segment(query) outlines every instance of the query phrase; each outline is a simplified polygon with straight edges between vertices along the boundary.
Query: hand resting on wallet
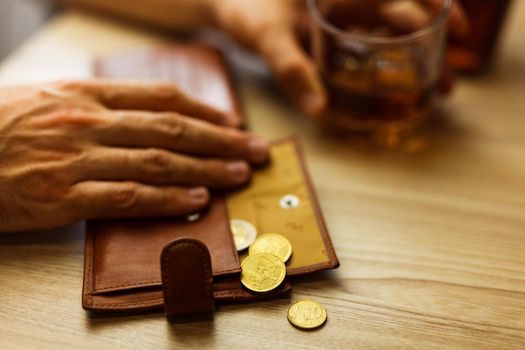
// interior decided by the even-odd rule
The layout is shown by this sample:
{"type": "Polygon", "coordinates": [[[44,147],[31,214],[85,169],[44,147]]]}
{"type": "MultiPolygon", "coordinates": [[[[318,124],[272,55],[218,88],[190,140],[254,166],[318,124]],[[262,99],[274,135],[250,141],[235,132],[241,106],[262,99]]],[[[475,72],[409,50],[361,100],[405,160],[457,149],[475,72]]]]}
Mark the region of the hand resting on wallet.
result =
{"type": "Polygon", "coordinates": [[[188,97],[171,85],[94,80],[89,82],[75,81],[26,86],[0,88],[0,232],[50,228],[92,218],[175,215],[192,213],[207,205],[209,198],[208,188],[223,188],[239,186],[250,179],[250,164],[265,162],[268,156],[268,144],[257,136],[228,127],[229,117],[188,97]]]}

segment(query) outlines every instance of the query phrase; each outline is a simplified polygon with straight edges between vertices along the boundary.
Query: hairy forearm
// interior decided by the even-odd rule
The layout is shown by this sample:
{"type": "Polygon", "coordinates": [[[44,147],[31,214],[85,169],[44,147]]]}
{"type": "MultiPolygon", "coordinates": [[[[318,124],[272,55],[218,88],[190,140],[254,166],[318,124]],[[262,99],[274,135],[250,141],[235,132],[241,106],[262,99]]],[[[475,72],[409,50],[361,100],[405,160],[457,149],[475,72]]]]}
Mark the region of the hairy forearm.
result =
{"type": "Polygon", "coordinates": [[[185,30],[197,28],[205,26],[212,26],[214,23],[214,17],[212,7],[213,0],[53,0],[64,5],[79,7],[96,11],[124,18],[165,29],[174,30],[185,30]]]}

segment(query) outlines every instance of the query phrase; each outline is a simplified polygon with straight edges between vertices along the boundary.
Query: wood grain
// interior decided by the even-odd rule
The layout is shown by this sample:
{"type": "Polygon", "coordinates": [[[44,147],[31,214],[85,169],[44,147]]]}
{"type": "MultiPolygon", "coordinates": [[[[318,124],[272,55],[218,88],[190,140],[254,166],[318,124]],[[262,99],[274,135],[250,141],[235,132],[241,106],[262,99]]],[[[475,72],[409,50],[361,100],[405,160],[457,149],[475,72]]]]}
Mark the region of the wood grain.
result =
{"type": "MultiPolygon", "coordinates": [[[[83,226],[45,232],[0,236],[0,348],[42,348],[115,349],[119,348],[322,349],[514,349],[525,348],[525,117],[525,45],[525,2],[516,0],[496,70],[482,77],[462,80],[452,98],[444,103],[445,116],[433,124],[426,150],[416,153],[398,153],[364,147],[355,141],[341,142],[327,137],[295,111],[277,94],[266,78],[243,72],[240,83],[243,99],[254,130],[272,139],[297,132],[305,145],[309,164],[341,264],[339,270],[301,279],[295,284],[292,298],[242,305],[221,306],[212,321],[197,322],[169,325],[161,314],[114,317],[91,316],[81,309],[80,299],[82,275],[83,226]],[[290,326],[285,316],[291,301],[307,297],[325,304],[329,319],[323,328],[314,332],[303,332],[290,326]]],[[[106,53],[164,40],[153,34],[71,11],[58,17],[10,56],[0,69],[0,84],[88,76],[90,59],[97,53],[106,53]]]]}

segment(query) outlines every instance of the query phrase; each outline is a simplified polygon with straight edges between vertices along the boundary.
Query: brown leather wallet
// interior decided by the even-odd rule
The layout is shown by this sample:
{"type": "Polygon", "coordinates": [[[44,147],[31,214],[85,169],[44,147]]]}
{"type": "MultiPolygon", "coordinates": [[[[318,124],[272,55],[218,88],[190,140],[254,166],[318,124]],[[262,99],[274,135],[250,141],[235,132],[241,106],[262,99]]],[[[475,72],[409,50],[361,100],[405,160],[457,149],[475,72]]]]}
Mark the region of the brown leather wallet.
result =
{"type": "MultiPolygon", "coordinates": [[[[313,187],[307,173],[302,152],[296,139],[292,138],[273,143],[271,149],[271,161],[266,167],[255,170],[250,184],[245,188],[228,193],[214,194],[210,206],[196,217],[100,220],[87,222],[83,295],[83,308],[96,311],[134,311],[164,308],[169,315],[176,315],[213,310],[215,301],[242,301],[276,297],[290,291],[289,278],[281,286],[269,293],[257,294],[243,287],[240,282],[240,261],[245,256],[236,252],[229,224],[230,218],[248,220],[257,228],[259,234],[271,232],[282,234],[289,239],[293,247],[292,257],[287,263],[287,273],[289,277],[337,267],[339,264],[329,237],[313,187]]],[[[96,73],[109,77],[113,76],[103,61],[108,59],[117,66],[115,57],[98,60],[96,73]]],[[[118,55],[119,59],[130,65],[126,55],[118,55]]],[[[176,56],[178,46],[171,52],[169,57],[176,56]]],[[[222,83],[223,87],[231,88],[231,83],[222,83]]],[[[201,45],[191,50],[201,50],[201,45]]],[[[231,102],[230,106],[239,105],[231,102]]]]}
{"type": "Polygon", "coordinates": [[[245,121],[240,103],[235,93],[234,83],[225,59],[220,50],[210,45],[204,44],[179,44],[166,46],[145,47],[96,59],[93,66],[93,73],[97,77],[173,83],[186,94],[232,116],[237,122],[239,127],[245,127],[245,121]]]}

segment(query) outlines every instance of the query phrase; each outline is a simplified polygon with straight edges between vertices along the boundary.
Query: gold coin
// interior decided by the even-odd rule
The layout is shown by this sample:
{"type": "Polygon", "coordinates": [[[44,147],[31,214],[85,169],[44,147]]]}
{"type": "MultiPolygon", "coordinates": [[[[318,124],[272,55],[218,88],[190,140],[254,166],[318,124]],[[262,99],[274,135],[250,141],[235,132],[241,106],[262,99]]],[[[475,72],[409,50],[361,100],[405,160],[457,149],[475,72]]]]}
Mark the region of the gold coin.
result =
{"type": "Polygon", "coordinates": [[[268,233],[262,235],[258,237],[254,243],[250,246],[249,251],[250,255],[263,252],[271,253],[277,256],[285,263],[290,257],[292,253],[292,248],[291,244],[288,239],[281,235],[272,233],[268,233]]]}
{"type": "Polygon", "coordinates": [[[284,280],[286,273],[286,268],[283,262],[276,256],[270,253],[257,253],[246,257],[241,264],[241,283],[247,288],[256,292],[268,292],[278,287],[284,280]]]}
{"type": "Polygon", "coordinates": [[[304,329],[311,329],[319,327],[325,323],[327,319],[327,314],[325,309],[320,303],[310,300],[301,300],[291,305],[291,306],[288,310],[288,319],[290,323],[297,327],[304,329]]]}
{"type": "Polygon", "coordinates": [[[244,220],[238,219],[231,219],[230,222],[230,226],[233,236],[235,244],[237,251],[241,251],[249,247],[255,240],[257,235],[257,231],[255,227],[249,222],[244,220]]]}

